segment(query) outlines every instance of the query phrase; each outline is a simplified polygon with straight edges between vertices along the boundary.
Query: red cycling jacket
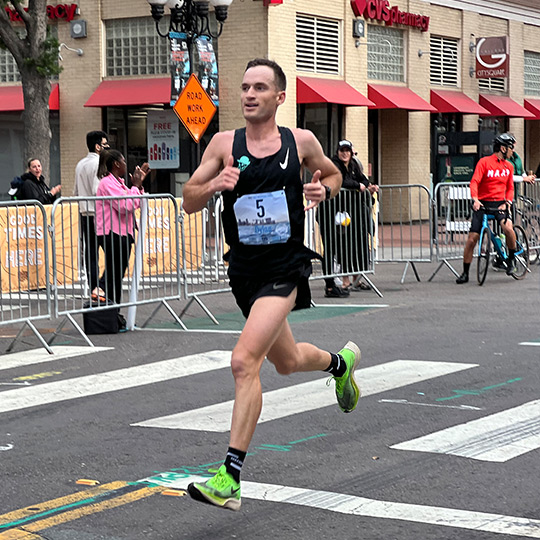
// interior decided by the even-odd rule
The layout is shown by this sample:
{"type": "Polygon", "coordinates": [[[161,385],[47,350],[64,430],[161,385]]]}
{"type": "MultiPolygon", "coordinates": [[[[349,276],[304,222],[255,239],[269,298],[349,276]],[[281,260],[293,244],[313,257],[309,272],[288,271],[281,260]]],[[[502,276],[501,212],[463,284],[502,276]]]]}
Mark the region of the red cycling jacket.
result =
{"type": "Polygon", "coordinates": [[[475,199],[491,201],[500,201],[505,200],[512,201],[514,196],[514,184],[513,179],[514,169],[512,163],[506,160],[499,159],[496,154],[479,159],[470,183],[471,198],[475,199]]]}

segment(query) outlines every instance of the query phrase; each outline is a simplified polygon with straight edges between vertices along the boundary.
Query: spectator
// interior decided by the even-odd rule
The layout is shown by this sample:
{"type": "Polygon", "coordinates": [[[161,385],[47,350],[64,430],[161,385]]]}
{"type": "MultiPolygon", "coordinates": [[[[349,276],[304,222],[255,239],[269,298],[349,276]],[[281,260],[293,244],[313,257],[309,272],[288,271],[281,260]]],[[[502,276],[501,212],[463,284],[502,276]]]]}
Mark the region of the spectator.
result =
{"type": "MultiPolygon", "coordinates": [[[[102,151],[109,148],[107,134],[102,131],[92,131],[86,134],[86,142],[89,153],[77,164],[75,172],[75,186],[73,194],[76,197],[92,197],[96,196],[99,180],[98,175],[99,157],[102,151]]],[[[95,201],[79,201],[82,258],[91,290],[95,289],[98,284],[98,250],[95,226],[95,201]]]]}
{"type": "Polygon", "coordinates": [[[18,200],[36,200],[44,204],[52,204],[56,199],[61,190],[61,186],[57,185],[50,189],[45,182],[45,179],[42,174],[42,166],[40,160],[36,158],[32,158],[28,160],[28,171],[21,176],[23,183],[19,189],[17,195],[18,200]]]}
{"type": "Polygon", "coordinates": [[[352,143],[347,140],[341,140],[338,145],[337,151],[332,160],[342,174],[342,190],[332,203],[323,203],[319,216],[319,221],[323,243],[325,248],[324,267],[325,274],[333,274],[334,255],[343,273],[350,272],[353,276],[353,281],[358,283],[353,289],[348,275],[343,278],[343,289],[336,286],[334,278],[326,278],[325,296],[330,297],[349,296],[349,290],[369,289],[370,287],[359,280],[359,272],[368,269],[369,259],[369,237],[371,217],[368,196],[378,191],[378,186],[371,184],[363,172],[363,168],[360,162],[355,158],[352,143]]]}
{"type": "MultiPolygon", "coordinates": [[[[120,303],[122,296],[122,281],[128,265],[132,244],[134,243],[135,211],[140,205],[140,198],[130,199],[109,199],[96,201],[95,226],[99,244],[105,252],[105,269],[100,281],[104,286],[104,290],[98,289],[93,291],[93,296],[105,297],[115,303],[120,303]]],[[[97,189],[97,197],[121,197],[131,195],[139,195],[145,192],[142,185],[144,179],[150,170],[147,162],[141,167],[137,166],[131,179],[133,187],[129,188],[125,185],[126,163],[124,156],[118,150],[109,150],[101,153],[99,168],[105,170],[107,174],[101,179],[97,189]]]]}
{"type": "Polygon", "coordinates": [[[514,169],[514,175],[523,177],[523,181],[530,184],[534,183],[536,176],[531,171],[527,175],[524,170],[523,162],[521,158],[515,150],[512,155],[507,159],[513,165],[514,169]]]}

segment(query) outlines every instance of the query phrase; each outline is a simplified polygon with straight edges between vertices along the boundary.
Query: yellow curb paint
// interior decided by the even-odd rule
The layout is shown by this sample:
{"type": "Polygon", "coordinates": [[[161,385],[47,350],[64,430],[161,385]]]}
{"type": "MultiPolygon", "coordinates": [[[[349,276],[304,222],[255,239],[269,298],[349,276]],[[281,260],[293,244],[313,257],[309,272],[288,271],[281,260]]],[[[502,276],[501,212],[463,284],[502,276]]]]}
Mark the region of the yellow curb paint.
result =
{"type": "Polygon", "coordinates": [[[50,371],[52,372],[47,372],[39,373],[31,375],[18,377],[17,377],[11,380],[15,381],[28,381],[41,379],[54,376],[63,373],[60,371],[50,371]]]}
{"type": "MultiPolygon", "coordinates": [[[[1,515],[0,516],[0,525],[8,523],[47,511],[83,500],[104,492],[116,490],[125,487],[129,483],[122,481],[117,481],[94,488],[75,493],[62,497],[30,506],[1,515]]],[[[8,538],[4,536],[10,530],[0,534],[0,539],[8,538]]]]}
{"type": "Polygon", "coordinates": [[[0,538],[3,540],[45,540],[40,536],[26,531],[20,530],[11,530],[0,534],[0,538]]]}
{"type": "Polygon", "coordinates": [[[101,483],[100,482],[96,480],[86,479],[80,479],[75,482],[75,483],[79,485],[86,485],[93,486],[98,485],[101,483]]]}
{"type": "MultiPolygon", "coordinates": [[[[66,512],[35,522],[24,525],[24,531],[36,532],[75,520],[88,515],[97,513],[137,501],[163,491],[163,487],[159,486],[157,487],[146,487],[139,490],[128,493],[121,496],[98,503],[86,506],[66,512]]],[[[5,540],[2,534],[0,534],[0,539],[5,540]]]]}

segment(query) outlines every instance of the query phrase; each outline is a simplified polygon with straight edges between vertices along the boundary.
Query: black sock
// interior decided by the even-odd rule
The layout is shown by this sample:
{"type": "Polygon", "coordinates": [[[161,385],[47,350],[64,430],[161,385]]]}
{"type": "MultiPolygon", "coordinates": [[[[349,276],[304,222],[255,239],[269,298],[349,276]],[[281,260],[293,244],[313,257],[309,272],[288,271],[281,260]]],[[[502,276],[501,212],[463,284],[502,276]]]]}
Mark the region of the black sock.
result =
{"type": "Polygon", "coordinates": [[[240,482],[240,474],[243,463],[246,456],[246,452],[245,452],[229,447],[224,464],[228,473],[232,475],[236,482],[240,482]]]}
{"type": "Polygon", "coordinates": [[[331,361],[329,366],[324,371],[329,373],[336,377],[339,377],[345,374],[347,367],[346,363],[341,355],[334,353],[330,353],[331,357],[331,361]]]}
{"type": "Polygon", "coordinates": [[[463,271],[467,276],[469,275],[469,271],[471,263],[463,263],[463,271]]]}
{"type": "Polygon", "coordinates": [[[514,249],[510,249],[509,247],[509,252],[508,261],[512,262],[515,258],[515,254],[516,250],[514,249]]]}

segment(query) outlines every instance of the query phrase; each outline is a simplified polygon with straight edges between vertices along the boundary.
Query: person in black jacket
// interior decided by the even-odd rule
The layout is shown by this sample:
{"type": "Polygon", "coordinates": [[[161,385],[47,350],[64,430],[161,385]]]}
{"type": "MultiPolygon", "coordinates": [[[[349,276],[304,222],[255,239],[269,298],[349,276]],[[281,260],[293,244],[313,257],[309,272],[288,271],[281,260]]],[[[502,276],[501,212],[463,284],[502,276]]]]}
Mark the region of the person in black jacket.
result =
{"type": "Polygon", "coordinates": [[[62,189],[60,185],[55,186],[51,189],[48,187],[42,174],[42,166],[40,160],[35,158],[28,159],[28,171],[21,176],[23,183],[17,194],[18,200],[36,200],[44,204],[52,204],[62,189]]]}
{"type": "MultiPolygon", "coordinates": [[[[338,143],[338,148],[332,160],[342,174],[342,189],[332,202],[320,205],[318,218],[325,252],[323,267],[325,274],[333,274],[334,257],[341,268],[341,273],[350,273],[357,279],[360,272],[369,269],[369,236],[371,232],[371,224],[369,196],[378,191],[378,186],[371,184],[363,172],[360,162],[355,158],[352,143],[347,140],[343,140],[338,143]]],[[[349,275],[343,277],[343,288],[336,287],[334,278],[326,278],[325,296],[330,297],[347,296],[351,287],[349,275]]],[[[369,285],[359,282],[356,288],[369,289],[369,285]]]]}

